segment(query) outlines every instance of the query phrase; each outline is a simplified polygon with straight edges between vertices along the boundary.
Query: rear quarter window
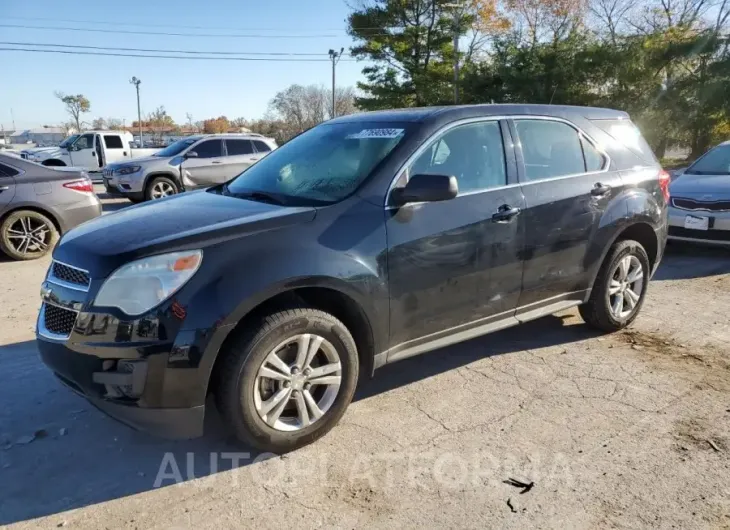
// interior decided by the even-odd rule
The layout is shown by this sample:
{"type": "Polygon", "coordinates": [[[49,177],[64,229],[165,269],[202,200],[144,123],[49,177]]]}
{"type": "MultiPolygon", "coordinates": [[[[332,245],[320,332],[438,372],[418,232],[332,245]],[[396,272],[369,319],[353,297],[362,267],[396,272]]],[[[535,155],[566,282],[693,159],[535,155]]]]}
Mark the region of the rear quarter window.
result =
{"type": "Polygon", "coordinates": [[[18,171],[11,167],[4,164],[0,163],[0,176],[11,177],[15,176],[19,174],[19,171],[18,171]]]}
{"type": "Polygon", "coordinates": [[[620,145],[628,149],[646,163],[653,165],[658,163],[658,162],[651,148],[643,137],[637,126],[631,121],[627,119],[614,119],[610,120],[591,120],[592,123],[598,127],[612,138],[620,145]]]}

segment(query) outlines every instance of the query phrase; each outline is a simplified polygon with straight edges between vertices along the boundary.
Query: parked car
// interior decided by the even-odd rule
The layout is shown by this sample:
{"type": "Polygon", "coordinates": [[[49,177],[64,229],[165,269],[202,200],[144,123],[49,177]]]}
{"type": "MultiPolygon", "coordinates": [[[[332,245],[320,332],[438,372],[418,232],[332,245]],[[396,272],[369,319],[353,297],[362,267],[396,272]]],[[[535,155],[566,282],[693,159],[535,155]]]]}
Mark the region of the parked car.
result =
{"type": "Polygon", "coordinates": [[[240,439],[266,451],[285,452],[317,440],[337,423],[352,399],[358,379],[390,363],[576,306],[587,323],[607,332],[621,329],[635,320],[666,244],[669,179],[625,113],[606,109],[529,105],[482,105],[375,112],[346,116],[318,125],[282,146],[230,182],[123,210],[75,229],[61,240],[44,284],[36,335],[42,359],[59,378],[102,410],[128,424],[171,438],[201,435],[207,394],[214,394],[225,422],[240,439]]]}
{"type": "Polygon", "coordinates": [[[101,205],[93,190],[91,181],[85,172],[78,169],[45,167],[13,155],[0,154],[0,250],[15,260],[27,260],[42,257],[52,249],[62,234],[74,227],[101,214],[101,205]]]}
{"type": "Polygon", "coordinates": [[[716,245],[730,245],[730,140],[713,148],[676,176],[670,187],[671,202],[669,212],[669,238],[675,240],[716,245]]]}
{"type": "Polygon", "coordinates": [[[21,151],[21,157],[47,166],[56,167],[71,166],[78,167],[90,172],[98,171],[108,165],[114,163],[152,155],[160,149],[133,149],[131,145],[132,137],[131,133],[122,131],[88,131],[82,134],[73,135],[66,139],[57,147],[28,149],[21,151]]]}
{"type": "Polygon", "coordinates": [[[192,136],[178,141],[149,157],[130,162],[111,165],[104,172],[104,182],[107,192],[111,194],[120,194],[134,202],[163,198],[183,191],[220,184],[233,178],[278,147],[274,140],[255,133],[192,136]]]}

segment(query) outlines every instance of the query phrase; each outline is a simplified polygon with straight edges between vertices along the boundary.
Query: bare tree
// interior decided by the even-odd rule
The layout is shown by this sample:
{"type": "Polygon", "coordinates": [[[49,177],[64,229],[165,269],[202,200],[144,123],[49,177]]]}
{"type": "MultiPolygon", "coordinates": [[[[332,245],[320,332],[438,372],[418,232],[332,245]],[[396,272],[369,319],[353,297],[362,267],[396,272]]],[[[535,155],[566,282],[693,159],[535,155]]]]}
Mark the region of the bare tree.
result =
{"type": "Polygon", "coordinates": [[[644,7],[642,20],[640,24],[632,24],[633,27],[646,33],[656,32],[675,27],[693,27],[700,23],[712,8],[718,4],[718,0],[649,0],[644,7]]]}
{"type": "Polygon", "coordinates": [[[58,99],[64,103],[66,110],[73,120],[77,131],[80,132],[82,128],[81,114],[89,112],[91,107],[88,99],[83,94],[73,95],[67,95],[59,91],[54,92],[54,94],[58,99]]]}
{"type": "MultiPolygon", "coordinates": [[[[617,38],[623,31],[626,26],[627,16],[629,16],[634,5],[633,0],[592,0],[589,5],[589,9],[592,16],[596,22],[596,26],[604,27],[612,43],[616,44],[617,38]]],[[[600,29],[598,33],[604,33],[600,29]]]]}
{"type": "Polygon", "coordinates": [[[92,121],[92,129],[99,130],[106,130],[107,128],[107,123],[105,119],[100,117],[101,118],[97,118],[92,121]]]}
{"type": "MultiPolygon", "coordinates": [[[[335,92],[335,116],[341,116],[355,113],[358,110],[355,104],[355,91],[353,87],[336,87],[335,92]]],[[[333,118],[332,109],[331,97],[327,96],[327,111],[329,119],[333,118]]]]}
{"type": "Polygon", "coordinates": [[[109,130],[123,130],[123,121],[119,119],[113,118],[108,118],[106,121],[107,126],[109,130]]]}

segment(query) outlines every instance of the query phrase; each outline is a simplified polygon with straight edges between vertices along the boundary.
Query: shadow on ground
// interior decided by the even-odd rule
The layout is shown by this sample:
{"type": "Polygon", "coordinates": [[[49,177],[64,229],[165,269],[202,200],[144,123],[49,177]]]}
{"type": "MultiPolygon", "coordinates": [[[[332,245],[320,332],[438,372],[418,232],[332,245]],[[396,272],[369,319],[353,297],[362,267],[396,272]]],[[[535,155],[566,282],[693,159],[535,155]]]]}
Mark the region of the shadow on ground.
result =
{"type": "Polygon", "coordinates": [[[689,279],[721,275],[730,273],[730,248],[705,246],[675,242],[671,242],[667,247],[661,263],[652,280],[655,281],[689,279]]]}
{"type": "MultiPolygon", "coordinates": [[[[215,409],[209,404],[205,437],[188,441],[169,441],[157,439],[119,424],[96,410],[84,400],[60,385],[39,360],[34,340],[0,347],[0,373],[5,374],[0,389],[0,400],[4,405],[0,412],[0,525],[46,516],[152,490],[161,469],[169,474],[161,486],[173,485],[174,468],[162,465],[167,453],[174,457],[183,481],[208,476],[231,468],[233,460],[220,458],[221,453],[246,453],[236,466],[244,467],[268,457],[239,444],[228,435],[215,409]],[[31,435],[42,428],[46,435],[26,444],[17,443],[24,436],[31,435]]],[[[354,400],[363,400],[490,356],[516,353],[526,349],[565,344],[595,336],[595,332],[582,325],[564,326],[561,317],[553,316],[397,363],[379,370],[375,379],[362,381],[354,400]]]]}

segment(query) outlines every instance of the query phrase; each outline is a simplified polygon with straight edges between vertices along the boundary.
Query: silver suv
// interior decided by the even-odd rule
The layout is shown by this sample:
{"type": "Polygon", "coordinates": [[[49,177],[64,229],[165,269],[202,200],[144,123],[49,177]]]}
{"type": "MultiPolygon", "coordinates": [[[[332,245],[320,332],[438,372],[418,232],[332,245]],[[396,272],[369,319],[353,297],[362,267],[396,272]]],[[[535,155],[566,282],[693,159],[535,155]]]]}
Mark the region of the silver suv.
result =
{"type": "Polygon", "coordinates": [[[120,194],[134,202],[153,200],[193,189],[211,186],[225,182],[236,176],[277,147],[274,140],[255,133],[237,134],[202,135],[188,137],[176,142],[148,157],[133,159],[123,163],[107,165],[103,173],[104,184],[107,192],[114,195],[120,194]]]}

